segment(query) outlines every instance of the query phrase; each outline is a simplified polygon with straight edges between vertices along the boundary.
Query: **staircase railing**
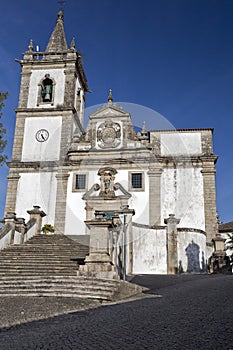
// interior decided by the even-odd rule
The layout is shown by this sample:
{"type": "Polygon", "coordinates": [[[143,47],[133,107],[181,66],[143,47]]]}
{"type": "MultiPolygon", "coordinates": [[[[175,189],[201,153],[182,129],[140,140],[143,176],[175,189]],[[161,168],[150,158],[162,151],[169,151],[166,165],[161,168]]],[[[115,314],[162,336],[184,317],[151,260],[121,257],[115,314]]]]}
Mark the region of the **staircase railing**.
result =
{"type": "Polygon", "coordinates": [[[31,238],[41,232],[42,223],[42,219],[46,214],[42,211],[41,211],[39,206],[34,206],[32,210],[27,211],[30,216],[29,222],[25,223],[25,218],[17,218],[15,212],[7,212],[6,216],[0,221],[4,224],[0,230],[0,250],[4,249],[10,245],[19,244],[23,244],[31,238]]]}

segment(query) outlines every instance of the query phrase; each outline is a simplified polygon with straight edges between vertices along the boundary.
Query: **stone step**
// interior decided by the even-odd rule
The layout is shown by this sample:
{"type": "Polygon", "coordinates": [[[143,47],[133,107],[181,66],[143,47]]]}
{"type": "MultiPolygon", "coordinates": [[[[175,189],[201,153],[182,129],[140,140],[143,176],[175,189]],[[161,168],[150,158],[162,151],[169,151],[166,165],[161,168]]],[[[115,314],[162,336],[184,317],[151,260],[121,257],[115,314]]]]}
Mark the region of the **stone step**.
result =
{"type": "Polygon", "coordinates": [[[5,277],[1,278],[0,285],[0,296],[36,296],[54,296],[73,297],[92,298],[106,300],[112,300],[119,287],[118,281],[113,281],[82,277],[68,277],[50,276],[46,278],[36,277],[31,276],[24,279],[24,277],[13,279],[15,278],[5,277]]]}
{"type": "Polygon", "coordinates": [[[39,288],[41,289],[48,290],[52,289],[53,290],[63,290],[71,292],[72,291],[85,291],[89,292],[90,290],[98,293],[105,292],[113,292],[113,288],[112,286],[90,285],[78,285],[70,283],[62,283],[62,284],[58,282],[56,283],[47,282],[29,283],[18,283],[17,281],[17,285],[13,283],[0,283],[0,291],[4,290],[2,289],[9,290],[18,290],[22,289],[23,290],[27,289],[27,290],[39,288]]]}
{"type": "Polygon", "coordinates": [[[4,276],[17,274],[22,274],[29,275],[31,274],[36,275],[53,274],[59,273],[61,272],[65,275],[70,275],[71,273],[73,277],[74,274],[77,275],[77,268],[57,267],[56,269],[55,267],[45,268],[41,267],[37,269],[33,268],[25,268],[18,267],[20,268],[9,268],[7,271],[7,272],[2,269],[0,271],[0,275],[4,275],[4,276]]]}
{"type": "Polygon", "coordinates": [[[2,261],[2,263],[0,260],[0,268],[4,266],[9,266],[7,267],[13,266],[17,266],[17,265],[21,266],[26,265],[50,265],[52,264],[57,266],[58,265],[62,264],[68,266],[78,266],[78,263],[69,259],[48,259],[41,259],[37,258],[35,259],[26,259],[18,260],[20,259],[13,260],[7,259],[2,261]]]}
{"type": "Polygon", "coordinates": [[[51,296],[92,298],[106,300],[113,300],[120,287],[119,281],[115,281],[100,279],[89,277],[77,276],[78,267],[80,262],[82,263],[89,250],[88,246],[83,245],[76,242],[67,237],[60,235],[39,235],[34,237],[24,244],[11,246],[6,248],[0,252],[0,296],[51,296]]]}
{"type": "MultiPolygon", "coordinates": [[[[7,249],[6,247],[7,251],[11,252],[26,251],[44,251],[42,250],[49,251],[61,251],[70,252],[68,251],[75,252],[85,252],[88,250],[84,249],[76,249],[75,247],[69,246],[71,247],[65,246],[67,247],[61,246],[48,246],[48,245],[44,247],[40,245],[27,245],[29,246],[23,245],[15,245],[13,246],[9,246],[7,249]]],[[[6,252],[6,250],[3,250],[3,252],[6,252]]]]}
{"type": "Polygon", "coordinates": [[[58,290],[62,290],[71,292],[72,291],[88,291],[86,292],[94,291],[98,293],[105,292],[113,292],[113,287],[111,286],[100,286],[98,285],[94,286],[88,285],[90,286],[84,285],[77,285],[70,283],[60,284],[62,283],[41,282],[37,283],[33,282],[35,283],[17,283],[17,285],[13,283],[1,283],[0,286],[0,291],[5,290],[3,289],[8,290],[8,289],[13,291],[22,289],[23,290],[27,290],[39,288],[45,290],[49,290],[51,289],[55,291],[58,290]]]}
{"type": "MultiPolygon", "coordinates": [[[[15,291],[10,291],[7,294],[8,297],[20,297],[18,296],[25,297],[56,297],[73,298],[92,299],[96,299],[109,301],[114,299],[115,298],[110,295],[104,296],[103,294],[99,295],[96,294],[92,292],[88,293],[79,293],[78,291],[71,293],[67,291],[59,291],[55,292],[51,291],[50,292],[46,291],[29,291],[23,290],[25,291],[19,291],[13,292],[15,291]]],[[[0,297],[5,297],[7,293],[3,292],[0,292],[0,297]]]]}
{"type": "Polygon", "coordinates": [[[18,281],[21,282],[21,281],[26,282],[24,281],[31,282],[36,282],[47,281],[52,282],[56,281],[61,282],[69,282],[82,284],[101,285],[117,285],[122,282],[117,280],[101,279],[93,277],[79,276],[74,276],[76,277],[70,276],[61,276],[51,275],[46,278],[41,278],[37,276],[28,276],[24,278],[23,276],[19,276],[16,281],[15,277],[10,277],[6,276],[1,278],[0,282],[6,282],[8,281],[17,283],[18,281]]]}
{"type": "Polygon", "coordinates": [[[60,266],[61,267],[74,268],[78,269],[79,264],[75,264],[67,262],[53,262],[53,264],[52,265],[48,262],[36,262],[32,261],[34,262],[24,262],[21,264],[16,262],[14,263],[5,263],[0,264],[0,270],[9,269],[22,268],[31,268],[36,269],[37,267],[40,268],[47,268],[52,266],[56,268],[60,266]]]}

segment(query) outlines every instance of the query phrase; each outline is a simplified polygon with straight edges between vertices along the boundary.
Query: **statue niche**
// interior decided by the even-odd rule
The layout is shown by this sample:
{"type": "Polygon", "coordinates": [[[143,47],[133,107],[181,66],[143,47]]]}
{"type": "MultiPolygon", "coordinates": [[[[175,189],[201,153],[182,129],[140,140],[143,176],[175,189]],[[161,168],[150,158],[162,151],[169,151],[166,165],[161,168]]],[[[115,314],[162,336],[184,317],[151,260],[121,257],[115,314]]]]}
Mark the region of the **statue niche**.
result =
{"type": "Polygon", "coordinates": [[[114,185],[115,175],[118,172],[113,168],[105,168],[107,167],[99,169],[98,174],[100,177],[100,191],[99,195],[100,197],[111,198],[115,197],[114,185]]]}

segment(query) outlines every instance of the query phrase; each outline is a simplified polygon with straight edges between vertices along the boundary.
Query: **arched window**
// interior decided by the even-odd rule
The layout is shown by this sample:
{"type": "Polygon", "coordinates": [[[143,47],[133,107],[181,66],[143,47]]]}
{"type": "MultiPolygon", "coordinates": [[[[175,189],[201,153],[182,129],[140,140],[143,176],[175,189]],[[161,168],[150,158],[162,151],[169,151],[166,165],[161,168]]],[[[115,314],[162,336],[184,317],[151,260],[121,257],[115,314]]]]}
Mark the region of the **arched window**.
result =
{"type": "Polygon", "coordinates": [[[55,90],[55,86],[56,84],[54,79],[49,76],[51,75],[47,74],[46,74],[43,79],[39,82],[38,87],[37,106],[41,105],[42,104],[49,104],[53,105],[54,101],[55,90]]]}
{"type": "Polygon", "coordinates": [[[41,90],[42,101],[45,102],[50,102],[52,101],[53,89],[53,83],[51,79],[47,77],[47,78],[43,80],[41,90]]]}

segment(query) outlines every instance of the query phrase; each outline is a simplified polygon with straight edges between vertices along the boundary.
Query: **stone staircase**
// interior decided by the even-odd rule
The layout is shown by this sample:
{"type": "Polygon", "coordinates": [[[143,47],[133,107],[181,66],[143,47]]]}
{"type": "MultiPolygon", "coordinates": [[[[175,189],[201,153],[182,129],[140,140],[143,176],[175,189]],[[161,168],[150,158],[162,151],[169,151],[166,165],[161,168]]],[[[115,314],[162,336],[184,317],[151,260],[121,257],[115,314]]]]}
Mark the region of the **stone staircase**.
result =
{"type": "Polygon", "coordinates": [[[0,252],[0,296],[47,296],[68,297],[91,298],[103,300],[113,300],[123,296],[135,294],[141,291],[138,286],[128,284],[129,283],[116,280],[98,279],[94,277],[89,277],[77,276],[77,272],[79,264],[83,264],[85,256],[88,254],[89,248],[63,235],[37,235],[24,244],[11,246],[5,249],[0,252]]]}

